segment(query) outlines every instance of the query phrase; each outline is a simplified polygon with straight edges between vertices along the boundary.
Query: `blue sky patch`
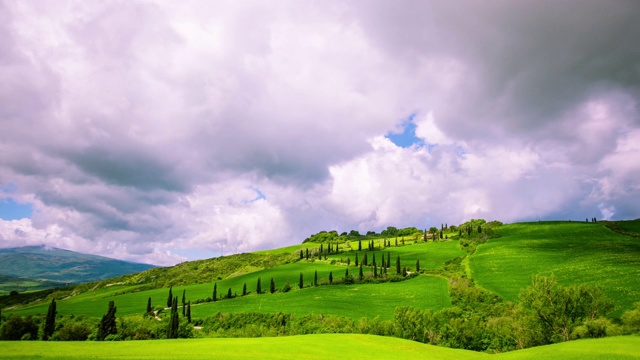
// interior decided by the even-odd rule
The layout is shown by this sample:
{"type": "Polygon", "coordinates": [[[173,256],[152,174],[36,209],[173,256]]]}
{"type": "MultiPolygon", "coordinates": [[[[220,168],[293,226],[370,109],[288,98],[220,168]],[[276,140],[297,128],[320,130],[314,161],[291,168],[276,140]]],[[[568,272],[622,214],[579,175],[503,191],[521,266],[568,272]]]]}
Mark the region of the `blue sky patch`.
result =
{"type": "Polygon", "coordinates": [[[414,113],[409,116],[402,124],[403,132],[398,134],[390,132],[384,136],[391,141],[396,145],[403,148],[407,148],[413,146],[414,144],[423,145],[424,143],[421,139],[417,137],[415,132],[416,128],[416,125],[414,121],[416,114],[414,113]]]}
{"type": "Polygon", "coordinates": [[[22,204],[16,203],[13,198],[6,198],[0,200],[0,218],[6,220],[16,220],[26,218],[31,218],[33,211],[32,204],[28,203],[26,204],[22,204]]]}

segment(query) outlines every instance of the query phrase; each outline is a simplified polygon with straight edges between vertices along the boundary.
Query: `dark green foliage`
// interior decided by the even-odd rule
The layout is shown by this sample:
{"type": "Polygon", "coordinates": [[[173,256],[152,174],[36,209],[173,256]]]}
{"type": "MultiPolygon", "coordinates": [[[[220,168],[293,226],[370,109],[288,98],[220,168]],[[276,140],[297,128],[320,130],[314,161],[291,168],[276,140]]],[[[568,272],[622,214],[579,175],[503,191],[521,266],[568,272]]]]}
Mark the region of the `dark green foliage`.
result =
{"type": "Polygon", "coordinates": [[[270,283],[270,293],[272,294],[276,291],[276,287],[275,282],[272,276],[270,283]]]}
{"type": "Polygon", "coordinates": [[[407,271],[406,267],[403,267],[402,270],[402,276],[405,277],[407,276],[407,271]]]}
{"type": "Polygon", "coordinates": [[[226,298],[229,299],[231,299],[233,297],[232,293],[232,289],[230,288],[229,287],[226,298]]]}
{"type": "Polygon", "coordinates": [[[183,290],[182,299],[182,315],[185,316],[186,316],[186,290],[187,289],[183,290]]]}
{"type": "Polygon", "coordinates": [[[0,340],[36,340],[38,335],[38,325],[36,324],[31,316],[23,317],[12,315],[0,326],[0,340]]]}
{"type": "Polygon", "coordinates": [[[247,294],[247,287],[245,282],[243,285],[242,296],[246,296],[247,294]]]}
{"type": "Polygon", "coordinates": [[[401,274],[401,266],[400,257],[398,254],[396,261],[396,274],[401,274]]]}
{"type": "Polygon", "coordinates": [[[359,266],[358,254],[356,251],[355,258],[355,265],[356,267],[359,266]]]}
{"type": "Polygon", "coordinates": [[[57,340],[64,341],[86,341],[92,331],[90,326],[84,322],[78,321],[71,321],[64,324],[57,333],[57,340]]]}
{"type": "Polygon", "coordinates": [[[167,300],[167,306],[169,309],[172,305],[173,297],[172,291],[172,287],[170,287],[170,288],[167,300]]]}
{"type": "Polygon", "coordinates": [[[303,273],[300,273],[299,278],[299,287],[301,290],[304,286],[303,277],[303,273]]]}
{"type": "Polygon", "coordinates": [[[303,250],[300,250],[300,259],[301,261],[304,257],[304,253],[303,250]]]}
{"type": "Polygon", "coordinates": [[[360,264],[359,271],[359,278],[358,276],[359,281],[362,281],[364,276],[363,271],[363,266],[364,265],[360,264]]]}
{"type": "Polygon", "coordinates": [[[329,274],[329,283],[332,284],[333,282],[333,275],[331,271],[329,274]]]}
{"type": "Polygon", "coordinates": [[[416,261],[416,272],[420,272],[420,263],[418,258],[416,261]]]}
{"type": "Polygon", "coordinates": [[[167,339],[174,339],[178,338],[179,332],[179,319],[177,307],[177,296],[173,302],[170,315],[169,322],[167,325],[167,339]]]}
{"type": "Polygon", "coordinates": [[[48,340],[52,336],[55,329],[56,313],[56,304],[55,299],[52,299],[51,303],[50,303],[46,317],[45,324],[43,330],[43,335],[42,340],[48,340]]]}
{"type": "Polygon", "coordinates": [[[212,295],[212,299],[214,302],[217,301],[217,283],[214,283],[214,286],[212,295]]]}
{"type": "Polygon", "coordinates": [[[306,260],[309,260],[310,255],[309,254],[309,250],[310,249],[306,248],[306,260]]]}
{"type": "MultiPolygon", "coordinates": [[[[362,251],[362,242],[360,239],[358,242],[358,251],[362,251]]],[[[356,266],[358,266],[357,264],[356,262],[356,266]]],[[[356,261],[357,263],[357,260],[356,261]]]]}
{"type": "Polygon", "coordinates": [[[148,299],[146,311],[146,314],[151,314],[153,311],[151,297],[148,298],[148,299]]]}
{"type": "Polygon", "coordinates": [[[188,301],[187,306],[186,315],[188,323],[190,323],[192,322],[191,313],[191,301],[188,301]]]}
{"type": "Polygon", "coordinates": [[[376,265],[374,261],[373,270],[374,278],[377,278],[378,276],[377,266],[376,265]]]}
{"type": "MultiPolygon", "coordinates": [[[[98,329],[98,341],[104,341],[107,336],[117,334],[116,317],[115,315],[117,310],[115,306],[114,301],[109,301],[108,306],[108,310],[106,314],[102,316],[98,329]]],[[[177,306],[177,297],[176,301],[171,303],[173,306],[177,306]]]]}
{"type": "Polygon", "coordinates": [[[314,273],[314,281],[313,286],[318,286],[318,276],[317,269],[314,273]]]}
{"type": "Polygon", "coordinates": [[[290,291],[291,289],[291,287],[289,281],[288,279],[285,285],[282,290],[283,293],[286,293],[290,291]]]}
{"type": "Polygon", "coordinates": [[[257,280],[256,291],[257,294],[261,294],[262,292],[261,284],[261,280],[260,276],[257,280]]]}
{"type": "Polygon", "coordinates": [[[346,268],[345,273],[345,278],[349,276],[349,270],[350,269],[346,268]]]}
{"type": "Polygon", "coordinates": [[[367,254],[365,251],[364,256],[362,262],[362,263],[364,266],[368,266],[368,259],[367,254]]]}
{"type": "Polygon", "coordinates": [[[386,267],[389,268],[390,266],[390,252],[388,252],[387,255],[386,267]]]}

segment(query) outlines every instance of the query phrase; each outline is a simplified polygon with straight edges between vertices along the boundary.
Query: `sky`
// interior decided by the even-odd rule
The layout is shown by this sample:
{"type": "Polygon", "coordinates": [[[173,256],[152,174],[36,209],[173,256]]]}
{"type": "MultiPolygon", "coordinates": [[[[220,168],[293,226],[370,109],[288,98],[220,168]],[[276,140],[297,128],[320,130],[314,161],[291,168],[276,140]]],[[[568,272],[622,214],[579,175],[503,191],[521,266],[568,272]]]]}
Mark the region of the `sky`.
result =
{"type": "Polygon", "coordinates": [[[43,244],[70,250],[159,265],[296,244],[322,230],[377,232],[389,226],[426,228],[481,218],[506,222],[547,220],[634,219],[640,216],[640,2],[634,0],[408,1],[53,1],[0,1],[0,248],[43,244]]]}

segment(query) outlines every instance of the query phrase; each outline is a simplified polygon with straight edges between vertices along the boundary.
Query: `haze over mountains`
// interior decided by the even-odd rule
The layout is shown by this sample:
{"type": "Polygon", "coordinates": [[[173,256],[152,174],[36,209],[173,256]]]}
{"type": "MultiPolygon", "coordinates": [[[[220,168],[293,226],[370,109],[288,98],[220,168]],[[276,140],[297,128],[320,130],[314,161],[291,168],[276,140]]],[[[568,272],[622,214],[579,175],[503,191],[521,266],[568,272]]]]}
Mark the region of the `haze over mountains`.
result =
{"type": "MultiPolygon", "coordinates": [[[[62,249],[42,245],[13,248],[0,249],[0,276],[2,284],[12,279],[8,277],[33,280],[37,283],[47,282],[51,285],[76,284],[100,280],[143,271],[154,267],[153,265],[134,263],[93,255],[84,254],[62,249]]],[[[43,288],[39,284],[37,288],[43,288]]]]}

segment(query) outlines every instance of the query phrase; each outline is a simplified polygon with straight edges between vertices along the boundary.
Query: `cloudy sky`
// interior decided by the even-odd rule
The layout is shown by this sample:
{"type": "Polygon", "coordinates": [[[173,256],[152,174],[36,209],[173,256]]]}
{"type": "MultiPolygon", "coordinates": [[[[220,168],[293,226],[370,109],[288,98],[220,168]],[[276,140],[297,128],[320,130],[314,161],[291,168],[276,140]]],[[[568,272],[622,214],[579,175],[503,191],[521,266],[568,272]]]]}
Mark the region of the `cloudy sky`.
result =
{"type": "Polygon", "coordinates": [[[293,244],[320,230],[381,230],[390,225],[426,227],[460,223],[475,217],[508,222],[547,219],[634,219],[640,216],[640,3],[636,1],[309,1],[0,1],[0,248],[40,244],[158,265],[293,244]]]}

